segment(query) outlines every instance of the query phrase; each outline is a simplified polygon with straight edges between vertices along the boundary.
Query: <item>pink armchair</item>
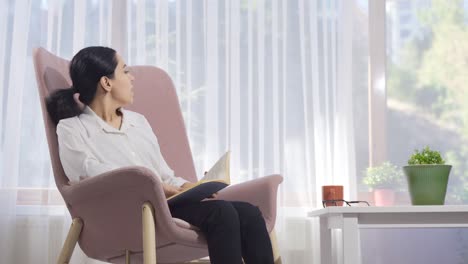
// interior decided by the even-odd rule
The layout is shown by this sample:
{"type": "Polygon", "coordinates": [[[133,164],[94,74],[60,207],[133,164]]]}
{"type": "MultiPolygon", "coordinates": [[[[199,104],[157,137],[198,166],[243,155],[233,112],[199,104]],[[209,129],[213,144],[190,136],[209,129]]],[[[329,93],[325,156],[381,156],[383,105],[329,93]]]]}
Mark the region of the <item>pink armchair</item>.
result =
{"type": "MultiPolygon", "coordinates": [[[[34,49],[34,64],[49,148],[56,184],[73,219],[72,225],[59,257],[58,263],[68,263],[77,241],[86,255],[92,258],[113,263],[178,263],[199,259],[208,255],[206,244],[203,235],[193,226],[182,220],[172,218],[159,179],[149,170],[142,167],[127,167],[105,173],[101,175],[83,180],[75,184],[70,184],[60,163],[56,133],[56,128],[50,119],[45,108],[44,98],[56,89],[70,86],[67,61],[52,54],[42,48],[34,49]]],[[[162,152],[168,163],[175,173],[194,183],[197,179],[177,96],[170,77],[159,68],[148,66],[136,66],[131,68],[135,79],[134,84],[136,91],[133,105],[127,108],[144,114],[154,129],[160,143],[162,152]]],[[[274,230],[276,215],[276,199],[278,186],[282,181],[282,175],[272,175],[229,187],[219,193],[218,199],[246,201],[258,206],[263,213],[273,244],[276,264],[281,261],[278,251],[274,230]]]]}

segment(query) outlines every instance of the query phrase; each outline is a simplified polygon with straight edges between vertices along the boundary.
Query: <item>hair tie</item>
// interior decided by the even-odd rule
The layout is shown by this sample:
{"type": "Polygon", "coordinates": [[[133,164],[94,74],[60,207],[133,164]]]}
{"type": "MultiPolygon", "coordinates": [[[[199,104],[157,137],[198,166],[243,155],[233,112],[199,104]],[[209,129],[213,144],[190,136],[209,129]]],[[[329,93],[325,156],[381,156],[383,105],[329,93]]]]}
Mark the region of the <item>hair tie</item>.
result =
{"type": "Polygon", "coordinates": [[[74,99],[77,104],[77,106],[78,106],[80,110],[84,110],[85,106],[85,104],[79,99],[80,95],[79,93],[74,93],[73,96],[74,99]]]}

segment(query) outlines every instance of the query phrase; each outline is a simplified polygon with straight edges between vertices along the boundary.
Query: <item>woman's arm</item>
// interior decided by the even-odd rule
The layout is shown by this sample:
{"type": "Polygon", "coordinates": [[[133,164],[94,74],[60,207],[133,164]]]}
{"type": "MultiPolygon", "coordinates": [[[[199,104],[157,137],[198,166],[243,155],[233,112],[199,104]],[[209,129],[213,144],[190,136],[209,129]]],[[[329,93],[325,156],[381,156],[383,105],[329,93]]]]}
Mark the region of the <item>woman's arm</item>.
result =
{"type": "Polygon", "coordinates": [[[153,161],[155,166],[160,174],[161,179],[163,183],[167,184],[172,186],[181,187],[185,184],[189,183],[188,181],[182,178],[175,175],[173,170],[169,166],[165,160],[161,152],[158,140],[152,129],[152,128],[146,118],[142,116],[146,131],[151,134],[152,139],[154,142],[156,147],[154,148],[156,159],[157,160],[153,161]]]}

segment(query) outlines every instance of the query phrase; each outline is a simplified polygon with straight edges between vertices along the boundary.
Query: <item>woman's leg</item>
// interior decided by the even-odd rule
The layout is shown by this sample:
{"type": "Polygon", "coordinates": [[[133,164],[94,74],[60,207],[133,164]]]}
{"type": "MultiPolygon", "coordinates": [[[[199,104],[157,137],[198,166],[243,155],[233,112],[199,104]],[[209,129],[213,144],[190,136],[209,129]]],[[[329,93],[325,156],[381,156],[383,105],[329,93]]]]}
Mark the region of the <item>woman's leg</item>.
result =
{"type": "Polygon", "coordinates": [[[264,219],[258,207],[252,205],[252,204],[244,202],[232,202],[232,205],[236,208],[239,218],[241,234],[242,254],[244,260],[246,264],[273,264],[274,262],[271,242],[264,219]]]}
{"type": "Polygon", "coordinates": [[[219,200],[211,200],[190,204],[182,207],[170,208],[172,216],[183,220],[199,228],[205,235],[207,241],[211,264],[242,264],[242,258],[241,239],[239,217],[235,208],[230,202],[219,200]]]}

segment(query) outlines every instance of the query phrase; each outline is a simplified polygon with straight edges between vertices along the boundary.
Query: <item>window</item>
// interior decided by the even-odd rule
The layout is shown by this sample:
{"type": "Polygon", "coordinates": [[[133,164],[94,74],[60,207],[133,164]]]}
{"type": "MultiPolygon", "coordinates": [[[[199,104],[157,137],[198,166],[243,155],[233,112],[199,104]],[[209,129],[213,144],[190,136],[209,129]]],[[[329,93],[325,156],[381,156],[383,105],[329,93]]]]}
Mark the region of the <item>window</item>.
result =
{"type": "Polygon", "coordinates": [[[466,67],[466,62],[468,58],[468,51],[465,44],[468,37],[468,27],[464,20],[468,11],[464,6],[464,1],[416,1],[407,0],[398,2],[398,9],[392,9],[391,1],[387,1],[387,16],[393,16],[404,11],[404,17],[409,21],[416,21],[411,26],[388,18],[386,28],[393,33],[389,36],[394,40],[386,42],[393,46],[389,49],[387,64],[387,139],[386,139],[388,150],[386,154],[388,160],[399,166],[405,165],[410,154],[417,148],[419,149],[427,145],[441,151],[448,164],[454,165],[450,177],[449,187],[446,200],[447,203],[468,203],[468,192],[466,188],[468,184],[468,107],[466,103],[468,98],[466,67]],[[410,30],[415,33],[410,35],[410,30]],[[394,36],[399,32],[400,36],[394,36]]]}

